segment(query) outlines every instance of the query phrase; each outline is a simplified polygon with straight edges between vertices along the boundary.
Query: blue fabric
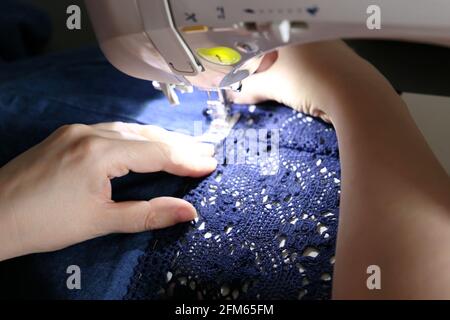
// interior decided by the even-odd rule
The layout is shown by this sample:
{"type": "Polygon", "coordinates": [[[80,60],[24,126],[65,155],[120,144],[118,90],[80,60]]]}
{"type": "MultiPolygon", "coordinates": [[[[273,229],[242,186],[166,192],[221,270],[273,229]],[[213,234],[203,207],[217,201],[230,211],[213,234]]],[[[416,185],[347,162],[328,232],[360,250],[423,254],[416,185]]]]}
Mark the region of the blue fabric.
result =
{"type": "MultiPolygon", "coordinates": [[[[192,203],[199,210],[200,219],[193,224],[155,232],[145,252],[140,258],[126,298],[131,299],[170,299],[174,298],[197,299],[330,299],[338,214],[340,183],[340,172],[337,143],[334,130],[328,125],[281,106],[269,105],[255,110],[239,107],[243,116],[235,128],[245,134],[239,139],[227,139],[218,149],[219,156],[231,143],[232,149],[249,154],[248,146],[261,143],[255,135],[244,133],[249,130],[269,128],[271,133],[280,130],[279,155],[266,158],[280,161],[261,161],[255,164],[249,161],[238,164],[228,156],[215,173],[198,183],[193,183],[184,198],[192,203]]],[[[268,145],[274,148],[273,134],[268,145]]]]}
{"type": "MultiPolygon", "coordinates": [[[[153,89],[149,82],[133,79],[112,68],[97,48],[67,54],[50,56],[45,58],[28,60],[0,67],[0,166],[44,139],[57,128],[64,124],[77,123],[89,124],[112,121],[119,121],[155,124],[185,133],[194,132],[193,121],[207,122],[203,115],[205,93],[182,96],[185,106],[177,108],[170,107],[164,97],[153,89]]],[[[125,294],[138,256],[142,254],[152,236],[151,232],[137,235],[115,235],[87,242],[56,253],[34,255],[20,258],[0,264],[0,295],[33,298],[72,298],[121,299],[125,294]],[[66,268],[73,264],[81,267],[83,275],[83,290],[70,292],[66,287],[66,268]]],[[[115,200],[149,199],[164,195],[178,195],[185,185],[185,179],[165,174],[131,175],[113,182],[113,196],[115,200]]]]}
{"type": "MultiPolygon", "coordinates": [[[[162,195],[183,196],[198,208],[201,218],[195,225],[186,224],[166,230],[136,235],[115,235],[94,240],[54,253],[33,255],[2,263],[2,294],[38,298],[93,298],[97,299],[144,298],[152,299],[185,296],[206,298],[230,296],[240,298],[322,298],[329,297],[336,230],[340,171],[335,133],[328,125],[280,106],[266,104],[252,112],[244,106],[235,106],[235,110],[243,113],[236,129],[280,128],[280,168],[275,175],[261,175],[261,169],[253,164],[221,165],[215,174],[201,181],[175,177],[166,174],[134,175],[113,182],[115,200],[146,199],[162,195]],[[74,263],[82,268],[82,291],[71,291],[66,288],[66,268],[74,263]],[[235,209],[238,200],[242,205],[235,209]]],[[[111,67],[96,48],[71,54],[54,56],[5,66],[1,73],[10,75],[0,82],[0,165],[42,140],[58,127],[67,123],[93,123],[118,120],[160,125],[171,130],[193,132],[193,121],[202,121],[207,126],[203,111],[206,96],[202,93],[182,96],[182,106],[175,108],[169,106],[163,96],[152,89],[149,83],[127,77],[111,67]]]]}
{"type": "MultiPolygon", "coordinates": [[[[339,200],[340,173],[336,135],[330,126],[281,106],[268,104],[253,111],[244,106],[235,106],[234,111],[243,113],[236,129],[280,129],[279,169],[272,175],[264,175],[260,166],[247,163],[239,164],[222,163],[216,172],[209,177],[197,180],[177,177],[166,174],[131,175],[113,182],[113,196],[115,200],[148,199],[163,195],[184,197],[198,208],[201,217],[198,221],[155,232],[147,232],[135,235],[113,235],[85,242],[54,253],[31,255],[0,263],[0,297],[75,299],[160,299],[183,297],[194,299],[228,298],[233,299],[258,299],[297,298],[320,299],[329,298],[330,294],[339,200]],[[66,268],[71,265],[79,265],[82,271],[82,290],[69,291],[66,286],[66,268]]],[[[115,70],[95,47],[72,53],[0,65],[0,166],[47,137],[50,133],[63,124],[120,121],[159,125],[168,129],[192,134],[194,121],[201,121],[206,128],[208,122],[203,113],[206,94],[197,92],[182,97],[182,106],[175,108],[169,106],[162,95],[152,89],[149,82],[132,79],[115,70]]],[[[41,38],[39,31],[28,37],[14,37],[25,41],[28,45],[17,45],[15,53],[6,53],[10,60],[26,56],[24,48],[41,38]]],[[[27,12],[19,21],[40,21],[27,12]]],[[[218,147],[218,154],[228,143],[235,144],[228,141],[218,147]]],[[[256,143],[251,136],[248,143],[256,143]]]]}
{"type": "Polygon", "coordinates": [[[0,5],[0,60],[11,61],[31,56],[40,52],[47,43],[50,38],[51,32],[51,24],[50,20],[46,14],[28,4],[24,4],[18,0],[1,0],[0,5]]]}

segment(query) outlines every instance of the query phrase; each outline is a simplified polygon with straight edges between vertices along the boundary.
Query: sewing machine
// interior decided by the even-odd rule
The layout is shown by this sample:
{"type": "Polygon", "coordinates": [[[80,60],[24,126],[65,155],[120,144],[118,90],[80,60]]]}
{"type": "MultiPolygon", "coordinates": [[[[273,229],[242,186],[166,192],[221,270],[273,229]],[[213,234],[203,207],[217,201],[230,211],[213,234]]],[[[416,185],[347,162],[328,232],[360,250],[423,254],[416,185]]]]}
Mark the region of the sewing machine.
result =
{"type": "Polygon", "coordinates": [[[279,0],[275,1],[251,0],[140,0],[131,1],[116,0],[85,0],[102,49],[109,61],[118,69],[134,77],[153,81],[153,85],[164,93],[173,105],[179,102],[177,92],[191,92],[194,87],[209,91],[218,91],[218,95],[209,101],[210,112],[214,118],[226,119],[227,100],[223,90],[240,90],[242,80],[255,72],[263,55],[282,46],[336,38],[367,38],[398,39],[450,45],[450,2],[446,0],[413,1],[409,0],[342,0],[338,1],[320,0],[279,0]],[[369,6],[376,4],[380,10],[381,28],[368,28],[368,20],[377,10],[369,6]]]}

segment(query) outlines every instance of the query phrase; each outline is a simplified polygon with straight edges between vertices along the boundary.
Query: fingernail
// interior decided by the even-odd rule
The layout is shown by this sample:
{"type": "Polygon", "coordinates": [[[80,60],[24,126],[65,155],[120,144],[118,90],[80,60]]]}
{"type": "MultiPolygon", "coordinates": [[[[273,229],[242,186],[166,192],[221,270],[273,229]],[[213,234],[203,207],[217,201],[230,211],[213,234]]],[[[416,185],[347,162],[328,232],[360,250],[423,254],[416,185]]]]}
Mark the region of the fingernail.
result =
{"type": "Polygon", "coordinates": [[[215,153],[215,146],[211,144],[207,143],[203,143],[199,145],[203,155],[213,156],[215,153]]]}
{"type": "Polygon", "coordinates": [[[185,209],[184,207],[184,209],[180,209],[177,213],[178,218],[180,222],[184,222],[191,221],[198,218],[198,215],[194,207],[194,210],[185,209]]]}
{"type": "Polygon", "coordinates": [[[218,162],[215,158],[211,157],[204,157],[203,159],[205,166],[207,166],[209,168],[215,169],[217,167],[218,163],[218,162]]]}
{"type": "Polygon", "coordinates": [[[242,92],[229,91],[227,94],[227,100],[232,101],[230,102],[235,102],[239,97],[241,93],[242,92]]]}

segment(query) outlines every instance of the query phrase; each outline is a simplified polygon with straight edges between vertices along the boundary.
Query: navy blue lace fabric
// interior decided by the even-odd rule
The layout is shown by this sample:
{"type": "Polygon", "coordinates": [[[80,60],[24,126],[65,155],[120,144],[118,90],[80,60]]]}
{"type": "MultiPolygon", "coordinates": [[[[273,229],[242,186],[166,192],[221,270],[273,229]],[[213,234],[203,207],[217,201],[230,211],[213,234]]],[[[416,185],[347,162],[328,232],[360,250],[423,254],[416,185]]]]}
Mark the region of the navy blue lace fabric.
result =
{"type": "MultiPolygon", "coordinates": [[[[278,169],[272,170],[273,162],[228,164],[225,160],[212,175],[203,180],[194,182],[184,190],[184,198],[194,204],[199,213],[199,218],[190,224],[156,232],[138,262],[125,299],[165,299],[180,298],[199,299],[330,299],[337,226],[340,186],[340,168],[337,142],[334,129],[329,125],[305,115],[280,106],[268,106],[256,109],[240,107],[242,115],[235,129],[279,129],[278,169]]],[[[217,149],[222,150],[230,143],[228,138],[217,149]]]]}
{"type": "MultiPolygon", "coordinates": [[[[51,299],[167,299],[175,298],[210,299],[326,299],[330,297],[339,202],[340,174],[336,136],[332,126],[278,105],[265,105],[255,109],[236,105],[234,110],[243,114],[234,129],[251,130],[258,129],[279,130],[279,151],[275,157],[255,164],[246,162],[238,164],[226,159],[211,176],[198,180],[187,179],[165,175],[135,175],[113,183],[114,199],[118,201],[145,199],[164,195],[183,197],[194,204],[200,214],[197,221],[163,230],[133,235],[113,235],[85,242],[54,253],[36,254],[0,263],[0,297],[51,299]],[[83,276],[83,290],[71,291],[66,288],[67,265],[80,265],[83,276]]],[[[206,126],[207,122],[200,112],[207,96],[198,93],[183,96],[183,107],[170,110],[161,94],[151,90],[147,82],[129,78],[115,70],[96,48],[81,51],[10,64],[0,62],[0,143],[0,166],[41,141],[61,125],[69,123],[96,123],[110,121],[120,121],[159,125],[168,129],[191,132],[193,121],[201,121],[206,126]]],[[[6,45],[0,47],[0,60],[11,61],[37,53],[49,35],[48,19],[38,12],[10,0],[1,2],[0,37],[6,45]]],[[[235,142],[228,139],[218,147],[218,155],[229,144],[235,142]]],[[[236,139],[235,148],[247,148],[240,145],[241,139],[236,139]]],[[[246,135],[251,144],[256,136],[246,135]]]]}

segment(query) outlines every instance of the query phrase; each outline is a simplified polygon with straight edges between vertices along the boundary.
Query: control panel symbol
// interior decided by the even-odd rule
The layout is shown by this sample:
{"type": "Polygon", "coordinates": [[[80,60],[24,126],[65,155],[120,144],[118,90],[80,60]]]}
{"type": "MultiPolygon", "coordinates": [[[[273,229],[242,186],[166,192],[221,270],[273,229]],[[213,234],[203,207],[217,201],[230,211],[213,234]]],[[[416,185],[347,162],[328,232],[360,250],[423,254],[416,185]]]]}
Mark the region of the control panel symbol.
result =
{"type": "Polygon", "coordinates": [[[255,14],[255,10],[250,8],[246,8],[245,10],[244,8],[244,12],[250,14],[255,14]]]}
{"type": "Polygon", "coordinates": [[[217,10],[217,18],[220,19],[226,19],[225,8],[221,6],[220,6],[216,8],[217,10]]]}
{"type": "Polygon", "coordinates": [[[185,15],[186,22],[187,21],[198,22],[197,18],[196,13],[190,13],[186,12],[185,15]]]}
{"type": "Polygon", "coordinates": [[[309,7],[305,10],[312,16],[316,16],[319,11],[319,7],[318,6],[312,6],[314,7],[309,7]]]}

